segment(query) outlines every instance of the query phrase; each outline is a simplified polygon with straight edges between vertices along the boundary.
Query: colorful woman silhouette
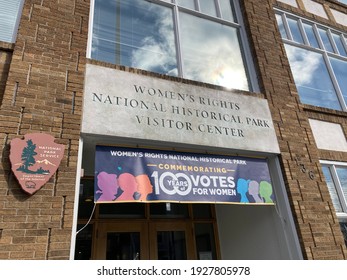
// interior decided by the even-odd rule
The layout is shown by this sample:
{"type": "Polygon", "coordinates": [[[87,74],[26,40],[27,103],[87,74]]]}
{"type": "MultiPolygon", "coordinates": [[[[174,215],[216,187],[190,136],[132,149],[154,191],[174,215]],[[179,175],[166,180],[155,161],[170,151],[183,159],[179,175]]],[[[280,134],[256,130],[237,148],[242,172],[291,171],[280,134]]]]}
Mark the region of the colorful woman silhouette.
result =
{"type": "Polygon", "coordinates": [[[260,188],[259,192],[260,196],[264,199],[265,203],[273,203],[273,200],[271,198],[272,192],[273,194],[272,186],[271,184],[265,181],[261,181],[260,184],[260,188]]]}
{"type": "Polygon", "coordinates": [[[250,181],[249,184],[248,191],[249,195],[251,195],[257,204],[258,203],[263,203],[263,202],[259,195],[259,183],[256,181],[250,181]]]}
{"type": "Polygon", "coordinates": [[[123,173],[119,175],[118,182],[120,189],[124,192],[115,200],[121,201],[125,201],[134,200],[134,194],[137,190],[137,183],[134,176],[132,174],[128,173],[123,173]]]}
{"type": "Polygon", "coordinates": [[[136,176],[137,187],[137,191],[140,195],[139,200],[147,200],[147,195],[153,192],[153,186],[152,186],[148,176],[144,174],[136,176]]]}
{"type": "Polygon", "coordinates": [[[97,201],[111,201],[115,199],[115,195],[117,194],[119,186],[118,183],[116,174],[109,174],[103,171],[98,174],[97,179],[97,185],[99,189],[100,190],[96,190],[95,194],[101,194],[97,201]]]}
{"type": "Polygon", "coordinates": [[[246,195],[246,194],[248,190],[248,185],[250,180],[246,180],[241,178],[237,180],[237,192],[240,194],[241,198],[240,202],[245,203],[249,203],[249,201],[246,195]]]}

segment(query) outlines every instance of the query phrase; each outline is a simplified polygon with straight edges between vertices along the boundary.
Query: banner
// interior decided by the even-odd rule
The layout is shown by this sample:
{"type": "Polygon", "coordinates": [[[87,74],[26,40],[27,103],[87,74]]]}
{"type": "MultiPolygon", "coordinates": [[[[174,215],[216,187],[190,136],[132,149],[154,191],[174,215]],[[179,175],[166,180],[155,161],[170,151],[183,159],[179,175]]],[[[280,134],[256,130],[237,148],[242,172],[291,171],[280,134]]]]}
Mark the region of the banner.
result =
{"type": "Polygon", "coordinates": [[[274,204],[275,199],[267,163],[265,159],[260,159],[241,157],[229,157],[225,156],[152,150],[146,149],[136,149],[102,146],[96,146],[94,196],[94,201],[99,203],[126,202],[164,202],[203,203],[234,203],[257,204],[274,204]]]}

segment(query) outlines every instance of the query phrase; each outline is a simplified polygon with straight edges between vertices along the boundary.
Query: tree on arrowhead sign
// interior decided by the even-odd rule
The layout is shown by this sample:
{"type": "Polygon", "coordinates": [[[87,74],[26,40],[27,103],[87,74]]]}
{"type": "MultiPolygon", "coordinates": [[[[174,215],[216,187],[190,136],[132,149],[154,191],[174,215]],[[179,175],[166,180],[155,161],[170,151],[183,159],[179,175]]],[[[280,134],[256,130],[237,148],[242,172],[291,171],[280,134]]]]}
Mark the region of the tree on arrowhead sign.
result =
{"type": "Polygon", "coordinates": [[[63,157],[65,146],[54,142],[54,137],[50,135],[42,133],[33,133],[31,134],[26,134],[23,140],[16,138],[11,141],[10,156],[10,161],[12,166],[12,170],[20,185],[25,192],[32,194],[39,190],[54,174],[57,170],[63,157]]]}

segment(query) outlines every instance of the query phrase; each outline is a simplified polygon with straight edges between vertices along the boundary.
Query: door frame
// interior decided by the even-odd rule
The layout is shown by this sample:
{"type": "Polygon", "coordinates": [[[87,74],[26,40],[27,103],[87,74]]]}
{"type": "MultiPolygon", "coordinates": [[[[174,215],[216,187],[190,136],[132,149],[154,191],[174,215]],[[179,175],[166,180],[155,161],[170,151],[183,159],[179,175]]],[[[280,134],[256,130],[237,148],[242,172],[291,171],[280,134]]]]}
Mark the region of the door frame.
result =
{"type": "Polygon", "coordinates": [[[149,235],[150,257],[151,259],[156,260],[158,259],[158,251],[157,232],[162,231],[183,231],[185,234],[185,241],[187,257],[187,260],[191,260],[196,259],[195,241],[194,236],[193,229],[193,225],[191,221],[171,221],[173,220],[165,221],[153,221],[153,220],[149,222],[149,235]]]}
{"type": "Polygon", "coordinates": [[[107,222],[102,222],[98,223],[96,231],[96,236],[94,244],[93,252],[93,259],[100,260],[106,260],[107,232],[140,232],[140,259],[149,259],[149,252],[147,244],[148,244],[148,226],[146,221],[134,221],[128,222],[124,221],[114,222],[109,221],[107,222]]]}
{"type": "Polygon", "coordinates": [[[131,222],[127,221],[111,221],[99,222],[96,229],[95,240],[93,243],[93,259],[98,260],[106,260],[107,234],[109,232],[140,232],[140,260],[157,260],[158,258],[157,231],[184,231],[185,235],[185,241],[187,257],[188,260],[196,259],[196,254],[193,229],[193,225],[191,221],[173,220],[158,221],[154,220],[136,221],[132,220],[131,222]]]}

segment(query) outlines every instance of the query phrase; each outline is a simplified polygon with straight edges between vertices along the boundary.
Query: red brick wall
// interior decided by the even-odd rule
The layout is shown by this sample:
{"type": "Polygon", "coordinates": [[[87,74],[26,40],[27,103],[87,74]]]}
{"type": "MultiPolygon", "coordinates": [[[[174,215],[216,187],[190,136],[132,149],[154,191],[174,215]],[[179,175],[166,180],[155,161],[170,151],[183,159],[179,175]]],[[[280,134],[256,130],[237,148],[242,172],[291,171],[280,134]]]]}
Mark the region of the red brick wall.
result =
{"type": "MultiPolygon", "coordinates": [[[[89,0],[27,0],[25,3],[17,41],[15,45],[9,74],[0,109],[0,145],[1,149],[0,182],[0,259],[69,259],[78,145],[79,137],[85,63],[88,30],[89,0]],[[66,145],[65,155],[58,171],[44,187],[31,197],[22,192],[10,170],[9,153],[10,140],[30,132],[45,132],[58,139],[55,141],[66,145]]],[[[346,259],[347,255],[344,243],[319,163],[320,158],[339,160],[346,155],[317,150],[308,121],[308,117],[327,118],[343,123],[346,130],[346,115],[328,116],[319,111],[309,110],[300,104],[280,36],[277,30],[273,8],[274,5],[300,13],[300,11],[272,0],[243,0],[243,6],[245,19],[256,63],[262,92],[269,102],[281,150],[280,158],[287,190],[304,256],[308,259],[346,259]],[[314,172],[313,180],[308,175],[308,170],[314,172]],[[298,164],[305,165],[306,173],[298,164]]],[[[0,72],[9,65],[6,61],[4,66],[0,66],[0,72]]],[[[3,84],[0,79],[0,97],[3,84]]]]}
{"type": "Polygon", "coordinates": [[[75,187],[83,86],[83,75],[85,63],[88,27],[89,1],[77,0],[49,0],[27,0],[25,3],[6,88],[0,112],[0,145],[2,149],[0,173],[0,259],[69,259],[75,187]],[[9,145],[12,138],[21,137],[28,132],[45,132],[57,138],[56,142],[66,145],[64,157],[58,171],[42,189],[32,196],[24,194],[10,170],[9,155],[9,145]]]}

